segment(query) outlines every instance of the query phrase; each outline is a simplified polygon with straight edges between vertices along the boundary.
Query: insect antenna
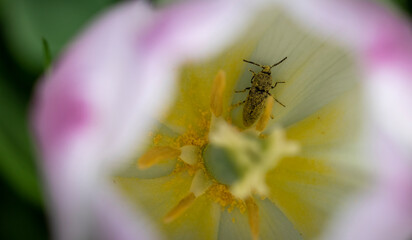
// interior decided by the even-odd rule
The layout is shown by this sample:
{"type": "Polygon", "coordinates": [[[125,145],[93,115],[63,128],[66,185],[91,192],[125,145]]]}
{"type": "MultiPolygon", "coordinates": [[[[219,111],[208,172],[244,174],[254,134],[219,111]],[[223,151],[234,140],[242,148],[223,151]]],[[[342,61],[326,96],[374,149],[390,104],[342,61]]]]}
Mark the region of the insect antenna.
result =
{"type": "Polygon", "coordinates": [[[285,60],[288,58],[286,57],[284,58],[280,61],[277,63],[276,63],[270,67],[272,68],[280,64],[285,60]]]}
{"type": "Polygon", "coordinates": [[[262,67],[261,65],[254,62],[243,59],[243,61],[248,63],[253,64],[257,66],[262,67]]]}

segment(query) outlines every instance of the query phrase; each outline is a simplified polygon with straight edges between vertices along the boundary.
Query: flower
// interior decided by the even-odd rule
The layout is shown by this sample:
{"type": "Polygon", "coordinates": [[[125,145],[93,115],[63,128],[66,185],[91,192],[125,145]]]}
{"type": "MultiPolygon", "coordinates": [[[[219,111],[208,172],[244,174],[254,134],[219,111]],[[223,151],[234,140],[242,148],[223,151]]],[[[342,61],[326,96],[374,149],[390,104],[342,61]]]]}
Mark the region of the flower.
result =
{"type": "MultiPolygon", "coordinates": [[[[409,72],[405,70],[411,55],[398,50],[396,43],[401,42],[402,50],[411,48],[405,39],[411,38],[403,21],[372,2],[314,0],[309,2],[265,1],[237,3],[230,1],[189,2],[156,12],[141,2],[125,3],[111,10],[81,35],[46,76],[38,91],[34,112],[34,123],[42,158],[43,169],[49,191],[56,236],[62,239],[77,239],[95,237],[113,239],[155,239],[159,237],[223,239],[250,236],[254,238],[314,238],[322,232],[343,196],[356,189],[362,180],[363,162],[367,157],[362,154],[363,144],[372,142],[371,133],[364,130],[363,119],[374,124],[374,132],[383,133],[391,149],[409,149],[410,126],[406,124],[412,115],[405,106],[410,101],[409,72]],[[274,81],[281,82],[272,93],[285,108],[278,104],[265,92],[267,101],[261,117],[253,127],[245,127],[240,107],[232,110],[230,106],[244,100],[247,95],[233,92],[250,86],[251,73],[247,72],[248,67],[257,74],[262,69],[244,65],[243,58],[270,65],[288,56],[286,61],[271,70],[274,81]],[[375,22],[367,21],[363,14],[374,19],[383,16],[382,22],[394,26],[394,38],[382,36],[375,22]],[[392,126],[380,110],[388,105],[386,100],[397,106],[392,109],[399,124],[392,126]],[[395,76],[396,86],[387,93],[379,86],[386,86],[388,77],[395,76]],[[383,66],[389,66],[377,82],[369,81],[383,66]],[[363,104],[361,87],[370,85],[363,104]],[[393,96],[399,93],[407,102],[398,102],[393,96]],[[358,72],[355,65],[365,70],[358,72]]],[[[388,207],[390,213],[393,199],[381,200],[388,191],[382,190],[375,194],[376,206],[388,207]]],[[[412,214],[393,215],[392,220],[404,227],[412,214]]],[[[333,235],[348,224],[343,216],[329,232],[333,235]]],[[[407,209],[410,195],[399,194],[396,199],[404,203],[400,209],[407,209]]],[[[388,156],[381,157],[386,170],[397,170],[389,163],[388,156]]],[[[348,236],[368,236],[352,227],[348,236]]],[[[395,183],[407,188],[410,179],[406,177],[395,183]]],[[[387,228],[388,235],[398,228],[387,228]]],[[[372,223],[377,220],[364,217],[372,223]]]]}

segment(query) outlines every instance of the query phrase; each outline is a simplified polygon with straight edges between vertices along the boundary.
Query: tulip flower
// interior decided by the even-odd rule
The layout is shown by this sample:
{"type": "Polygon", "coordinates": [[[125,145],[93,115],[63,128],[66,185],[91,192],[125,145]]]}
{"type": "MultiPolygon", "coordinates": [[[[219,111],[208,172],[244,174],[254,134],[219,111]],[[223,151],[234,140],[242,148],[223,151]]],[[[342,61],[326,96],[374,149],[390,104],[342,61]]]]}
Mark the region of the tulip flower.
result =
{"type": "Polygon", "coordinates": [[[280,1],[189,1],[156,11],[143,2],[133,1],[121,4],[111,9],[85,30],[70,46],[44,77],[35,97],[33,122],[49,200],[51,220],[55,237],[62,239],[100,238],[107,239],[307,239],[322,237],[328,239],[372,239],[376,236],[405,238],[409,236],[412,202],[409,153],[412,133],[411,82],[412,37],[409,24],[393,12],[371,1],[340,1],[336,0],[280,1]],[[372,226],[363,229],[351,222],[372,226]],[[354,213],[358,221],[353,221],[349,216],[354,213]],[[379,150],[369,148],[379,144],[379,150]]]}

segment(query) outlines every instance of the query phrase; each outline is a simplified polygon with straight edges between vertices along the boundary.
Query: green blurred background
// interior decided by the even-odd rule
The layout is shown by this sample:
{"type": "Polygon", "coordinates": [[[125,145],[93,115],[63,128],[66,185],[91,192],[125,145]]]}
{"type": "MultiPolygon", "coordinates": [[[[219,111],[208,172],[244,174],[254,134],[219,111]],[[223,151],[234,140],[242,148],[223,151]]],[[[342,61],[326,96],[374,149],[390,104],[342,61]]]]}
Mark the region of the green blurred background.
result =
{"type": "MultiPolygon", "coordinates": [[[[42,186],[38,171],[33,143],[29,130],[28,114],[34,86],[45,69],[50,58],[57,56],[63,48],[96,14],[121,0],[0,0],[0,160],[0,239],[49,239],[50,237],[45,210],[45,206],[42,186]]],[[[408,16],[412,17],[412,0],[385,0],[400,9],[408,16]]],[[[150,1],[158,7],[163,7],[177,0],[150,1]]]]}

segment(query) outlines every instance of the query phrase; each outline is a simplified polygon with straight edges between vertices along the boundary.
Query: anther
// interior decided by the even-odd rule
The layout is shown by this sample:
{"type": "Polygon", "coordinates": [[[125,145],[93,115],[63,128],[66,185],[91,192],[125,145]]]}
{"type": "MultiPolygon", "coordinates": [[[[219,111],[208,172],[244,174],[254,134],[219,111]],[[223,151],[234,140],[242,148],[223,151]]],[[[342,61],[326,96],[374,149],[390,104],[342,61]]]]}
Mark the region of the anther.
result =
{"type": "Polygon", "coordinates": [[[226,75],[224,71],[220,70],[216,76],[214,80],[212,89],[210,107],[212,112],[216,117],[220,117],[222,113],[223,109],[223,94],[226,84],[226,75]]]}
{"type": "Polygon", "coordinates": [[[147,151],[137,162],[137,167],[140,169],[146,169],[160,162],[177,158],[181,153],[181,150],[170,147],[164,146],[160,147],[155,147],[147,151]]]}
{"type": "Polygon", "coordinates": [[[266,105],[264,110],[262,114],[257,123],[256,128],[257,131],[262,132],[266,127],[269,121],[269,118],[271,118],[271,114],[274,103],[274,99],[269,97],[269,98],[266,99],[266,105]]]}
{"type": "Polygon", "coordinates": [[[165,223],[169,223],[173,221],[183,214],[193,203],[196,198],[194,193],[191,192],[185,197],[168,213],[166,215],[163,219],[164,224],[165,223]]]}
{"type": "Polygon", "coordinates": [[[190,193],[177,204],[163,219],[164,223],[169,223],[173,221],[182,215],[193,203],[195,199],[205,193],[208,188],[212,185],[212,183],[205,173],[203,169],[199,169],[196,173],[192,181],[192,183],[190,189],[190,193]]]}
{"type": "Polygon", "coordinates": [[[245,201],[247,209],[249,222],[250,230],[251,228],[252,238],[253,240],[257,240],[259,236],[259,212],[258,207],[252,197],[250,197],[245,200],[245,201]]]}

